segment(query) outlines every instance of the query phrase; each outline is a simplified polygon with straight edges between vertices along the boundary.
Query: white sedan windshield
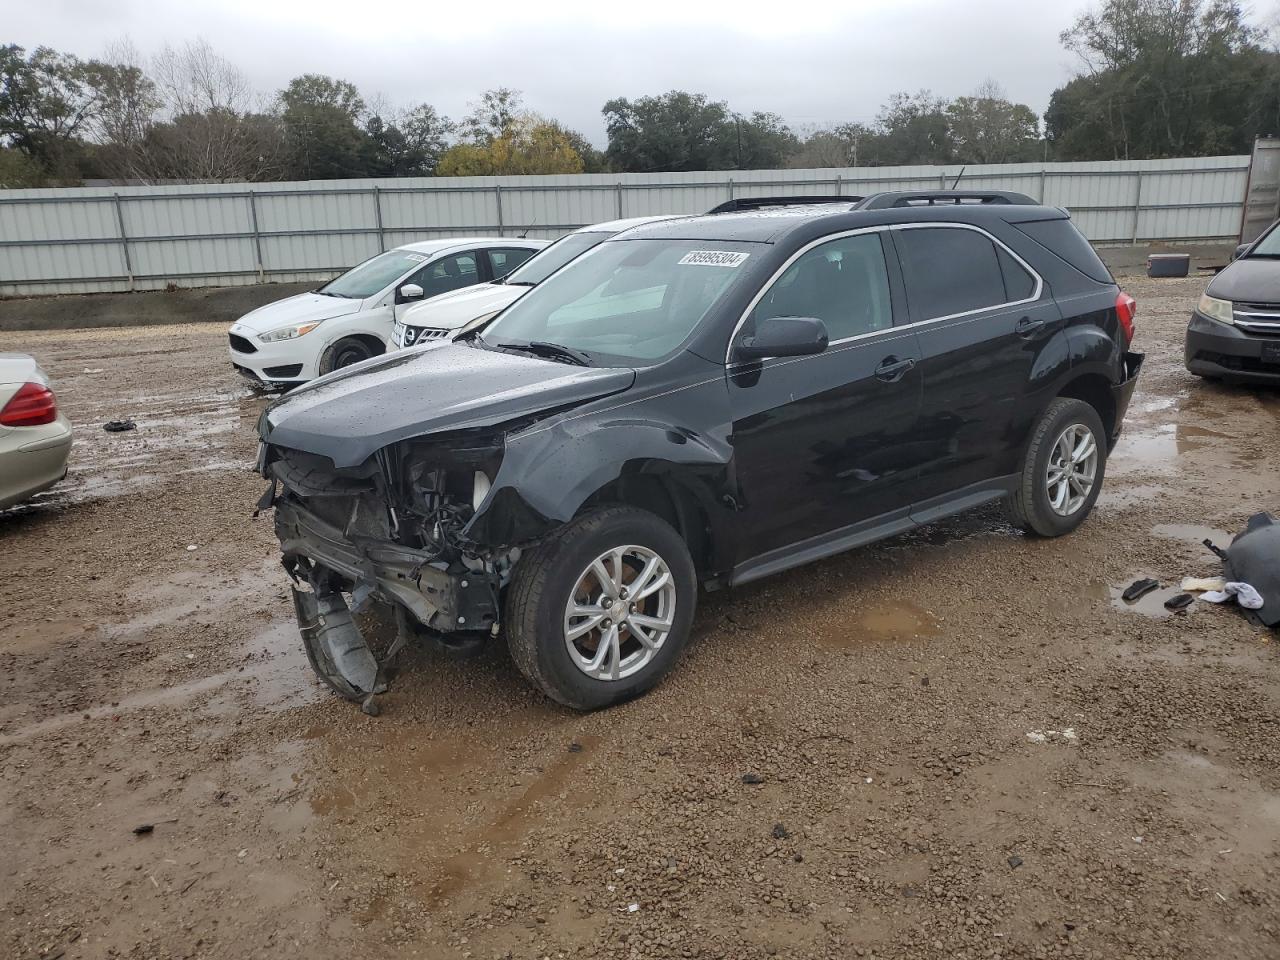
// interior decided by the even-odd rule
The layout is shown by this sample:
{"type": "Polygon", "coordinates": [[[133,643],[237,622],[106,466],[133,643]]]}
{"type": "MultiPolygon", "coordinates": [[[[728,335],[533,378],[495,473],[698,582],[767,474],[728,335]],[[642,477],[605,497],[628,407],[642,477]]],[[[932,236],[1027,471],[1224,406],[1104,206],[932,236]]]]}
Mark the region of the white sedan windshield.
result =
{"type": "Polygon", "coordinates": [[[355,299],[363,299],[374,295],[414,268],[426,262],[430,257],[410,251],[392,250],[374,257],[360,264],[321,287],[317,292],[332,296],[355,299]]]}
{"type": "Polygon", "coordinates": [[[750,258],[752,244],[731,242],[645,239],[606,242],[568,264],[506,310],[483,331],[483,342],[499,346],[553,344],[579,351],[602,363],[656,360],[674,351],[691,333],[750,258]]]}

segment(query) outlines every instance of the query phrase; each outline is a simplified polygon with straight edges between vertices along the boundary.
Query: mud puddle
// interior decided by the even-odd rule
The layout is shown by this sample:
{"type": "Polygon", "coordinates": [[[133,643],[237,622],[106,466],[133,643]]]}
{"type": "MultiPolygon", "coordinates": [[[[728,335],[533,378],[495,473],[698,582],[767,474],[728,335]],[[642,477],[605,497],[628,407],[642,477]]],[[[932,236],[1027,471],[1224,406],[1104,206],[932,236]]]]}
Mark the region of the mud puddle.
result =
{"type": "Polygon", "coordinates": [[[303,705],[318,699],[322,694],[310,670],[294,622],[282,622],[266,630],[252,643],[237,653],[243,663],[236,668],[169,685],[142,690],[115,701],[49,717],[0,735],[0,747],[27,741],[70,728],[78,724],[101,720],[116,721],[127,715],[159,708],[184,708],[193,712],[197,719],[226,718],[240,710],[245,697],[251,705],[275,711],[303,705]],[[218,696],[202,702],[200,697],[215,691],[221,692],[218,696]]]}

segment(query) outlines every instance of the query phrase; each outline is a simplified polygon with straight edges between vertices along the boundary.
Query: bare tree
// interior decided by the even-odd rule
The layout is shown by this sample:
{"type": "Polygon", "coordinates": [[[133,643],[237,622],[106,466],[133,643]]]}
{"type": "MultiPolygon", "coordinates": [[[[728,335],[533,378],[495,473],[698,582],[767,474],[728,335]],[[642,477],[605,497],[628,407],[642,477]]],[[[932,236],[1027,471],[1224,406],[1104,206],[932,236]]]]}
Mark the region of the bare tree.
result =
{"type": "Polygon", "coordinates": [[[148,76],[142,74],[138,53],[127,40],[112,46],[110,58],[135,83],[112,101],[112,109],[105,111],[100,133],[112,168],[121,176],[148,181],[222,182],[272,179],[279,175],[283,160],[283,140],[278,119],[264,109],[245,74],[235,64],[218,54],[201,38],[178,48],[166,47],[152,59],[148,76]]]}
{"type": "Polygon", "coordinates": [[[257,105],[253,89],[246,75],[233,63],[215,52],[207,40],[200,38],[177,49],[166,46],[153,58],[151,72],[170,116],[217,111],[228,111],[239,114],[252,113],[257,105]]]}

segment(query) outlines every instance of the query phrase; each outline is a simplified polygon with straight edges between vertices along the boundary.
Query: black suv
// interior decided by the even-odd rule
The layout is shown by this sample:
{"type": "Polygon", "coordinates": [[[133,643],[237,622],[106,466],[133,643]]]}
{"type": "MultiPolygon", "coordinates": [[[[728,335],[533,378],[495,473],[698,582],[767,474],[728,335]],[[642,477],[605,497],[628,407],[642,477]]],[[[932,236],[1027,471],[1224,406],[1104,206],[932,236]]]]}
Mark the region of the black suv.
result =
{"type": "Polygon", "coordinates": [[[574,261],[466,338],[370,360],[316,381],[279,401],[262,415],[259,469],[272,483],[260,506],[272,506],[306,649],[317,672],[333,689],[371,709],[386,683],[385,665],[406,641],[466,650],[503,631],[517,666],[550,697],[578,709],[598,708],[643,692],[672,667],[688,637],[698,588],[733,587],[1004,497],[1016,522],[1042,537],[1066,534],[1085,519],[1097,498],[1143,356],[1130,352],[1134,307],[1065,213],[1016,194],[936,192],[767,208],[666,221],[625,232],[574,261]],[[350,613],[372,597],[393,607],[400,630],[384,656],[374,655],[350,613]]]}

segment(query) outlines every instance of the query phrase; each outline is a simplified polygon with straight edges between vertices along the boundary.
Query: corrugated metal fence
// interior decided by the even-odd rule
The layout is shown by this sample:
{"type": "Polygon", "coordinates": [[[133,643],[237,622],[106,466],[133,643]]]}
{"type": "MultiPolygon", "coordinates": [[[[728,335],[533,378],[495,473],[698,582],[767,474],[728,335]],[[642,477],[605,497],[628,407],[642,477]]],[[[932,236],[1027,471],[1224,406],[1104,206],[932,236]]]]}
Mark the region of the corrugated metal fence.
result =
{"type": "MultiPolygon", "coordinates": [[[[478,234],[555,237],[582,225],[628,216],[703,212],[728,198],[789,193],[864,195],[878,191],[950,187],[960,167],[916,167],[479,178],[426,178],[0,191],[0,295],[111,291],[300,280],[329,276],[382,250],[417,239],[478,234]]],[[[1249,156],[1136,161],[992,165],[966,168],[963,187],[1015,190],[1068,210],[1094,243],[1233,240],[1239,233],[1249,156]]]]}

